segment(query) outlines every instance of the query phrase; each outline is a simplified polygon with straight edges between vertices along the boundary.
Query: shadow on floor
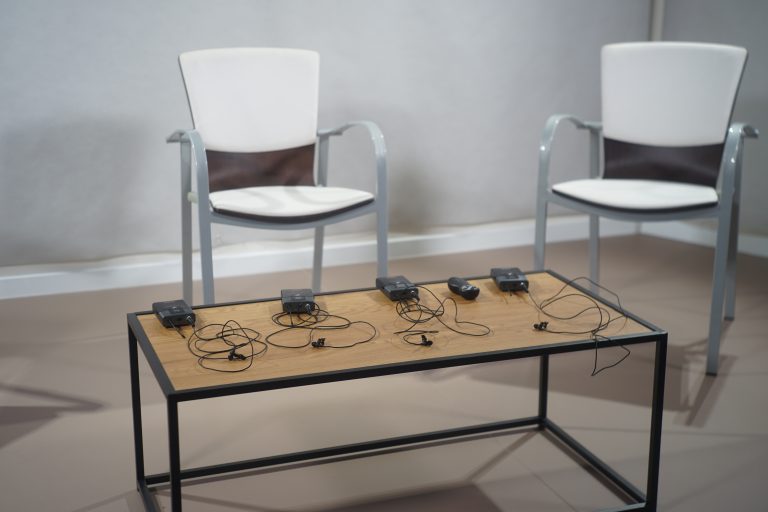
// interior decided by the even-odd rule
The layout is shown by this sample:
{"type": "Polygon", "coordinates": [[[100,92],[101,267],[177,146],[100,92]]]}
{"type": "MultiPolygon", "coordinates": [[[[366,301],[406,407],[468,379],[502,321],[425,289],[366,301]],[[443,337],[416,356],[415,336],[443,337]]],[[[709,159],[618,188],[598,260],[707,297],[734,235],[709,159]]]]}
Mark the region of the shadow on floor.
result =
{"type": "MultiPolygon", "coordinates": [[[[653,347],[649,346],[633,345],[629,357],[614,368],[607,369],[595,376],[590,376],[595,364],[595,352],[550,356],[550,391],[628,404],[647,405],[651,403],[654,356],[653,347]],[[626,386],[627,381],[637,385],[626,386]]],[[[664,408],[669,411],[688,412],[686,425],[699,426],[705,423],[720,393],[724,380],[704,375],[703,364],[706,354],[706,339],[687,345],[668,345],[664,408]]],[[[419,373],[420,378],[435,382],[462,376],[475,380],[497,384],[538,389],[538,360],[521,362],[514,361],[419,373]]],[[[608,366],[620,359],[624,353],[620,348],[600,350],[597,355],[597,368],[608,366]]],[[[721,354],[720,373],[727,374],[733,365],[733,358],[721,354]]]]}
{"type": "MultiPolygon", "coordinates": [[[[481,489],[471,483],[462,483],[438,488],[427,489],[413,493],[382,497],[369,501],[340,505],[335,505],[329,508],[325,507],[305,509],[314,512],[389,512],[397,510],[417,510],[421,512],[443,512],[447,510],[462,510],[476,512],[498,512],[502,511],[481,489]]],[[[185,492],[184,499],[209,506],[251,512],[283,512],[285,509],[275,509],[231,500],[211,498],[185,492]]]]}
{"type": "MultiPolygon", "coordinates": [[[[294,463],[196,479],[192,485],[212,483],[247,477],[356,460],[385,455],[496,438],[501,439],[511,436],[511,442],[478,467],[472,469],[462,481],[436,485],[424,485],[414,481],[414,488],[402,493],[366,497],[362,500],[338,503],[329,508],[325,506],[295,509],[316,512],[373,512],[399,510],[439,511],[450,510],[462,510],[484,512],[501,511],[475,483],[522,447],[541,434],[532,428],[512,431],[502,431],[459,438],[441,440],[386,449],[294,463]]],[[[283,512],[287,509],[277,509],[245,503],[232,499],[213,498],[196,494],[189,487],[183,490],[183,499],[203,505],[253,512],[283,512]]],[[[167,483],[156,487],[152,494],[160,507],[170,502],[170,489],[167,483]]],[[[87,508],[75,512],[87,512],[93,508],[87,508]]]]}
{"type": "Polygon", "coordinates": [[[102,500],[72,511],[73,512],[104,512],[114,510],[124,512],[145,512],[145,507],[137,491],[133,490],[102,500]]]}
{"type": "Polygon", "coordinates": [[[15,440],[31,433],[57,418],[66,413],[81,413],[94,412],[106,406],[103,404],[46,390],[42,390],[0,383],[0,390],[14,394],[50,401],[59,402],[63,405],[19,406],[0,406],[0,448],[15,440]]]}

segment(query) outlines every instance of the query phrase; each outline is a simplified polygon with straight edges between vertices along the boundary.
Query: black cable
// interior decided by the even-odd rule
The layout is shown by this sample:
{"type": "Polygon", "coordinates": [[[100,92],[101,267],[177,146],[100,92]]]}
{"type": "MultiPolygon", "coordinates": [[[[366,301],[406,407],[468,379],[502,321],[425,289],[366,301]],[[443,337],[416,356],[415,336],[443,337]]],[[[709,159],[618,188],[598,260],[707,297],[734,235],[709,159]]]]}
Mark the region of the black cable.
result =
{"type": "Polygon", "coordinates": [[[194,330],[195,322],[192,317],[193,316],[189,315],[183,320],[187,323],[181,325],[177,324],[172,323],[172,325],[175,329],[182,339],[186,339],[186,337],[183,333],[181,329],[182,325],[189,325],[189,326],[193,327],[193,332],[194,330]]]}
{"type": "Polygon", "coordinates": [[[424,324],[434,319],[451,331],[461,335],[477,337],[486,336],[492,332],[490,327],[480,323],[469,321],[459,320],[458,305],[454,298],[450,297],[440,300],[433,291],[421,285],[416,287],[428,293],[439,305],[435,308],[428,307],[417,299],[404,299],[396,302],[396,312],[400,318],[412,323],[409,327],[394,333],[402,335],[401,339],[408,344],[428,346],[432,345],[432,341],[427,339],[426,334],[437,334],[438,330],[416,329],[418,325],[424,324]],[[452,303],[454,308],[453,322],[457,327],[450,326],[443,318],[446,312],[446,303],[452,303]],[[465,330],[463,326],[474,326],[480,328],[482,332],[472,332],[465,330]],[[420,342],[415,342],[410,339],[415,336],[420,336],[420,342]]]}
{"type": "Polygon", "coordinates": [[[538,329],[555,334],[571,335],[588,334],[595,342],[595,350],[593,368],[590,376],[594,376],[603,371],[616,366],[625,360],[631,353],[630,349],[619,342],[618,346],[624,350],[625,354],[617,361],[609,365],[604,366],[598,369],[598,341],[607,341],[611,339],[599,333],[605,330],[614,322],[624,318],[624,326],[628,319],[618,294],[584,276],[581,276],[568,281],[552,296],[538,302],[530,289],[528,295],[539,316],[538,329]],[[619,316],[612,318],[611,311],[601,305],[590,296],[579,293],[563,293],[567,288],[579,280],[584,280],[614,296],[618,307],[619,316]],[[582,331],[569,331],[553,330],[548,328],[548,322],[541,322],[541,314],[556,320],[567,321],[575,319],[582,315],[595,310],[599,315],[599,321],[595,327],[582,331]],[[575,297],[587,300],[591,305],[569,316],[559,316],[545,310],[558,302],[571,297],[575,297]]]}
{"type": "Polygon", "coordinates": [[[316,348],[350,348],[371,341],[377,336],[378,332],[374,325],[366,321],[353,321],[343,316],[331,314],[316,305],[311,311],[304,313],[293,313],[281,312],[272,316],[272,322],[283,328],[266,335],[264,342],[270,345],[281,348],[296,349],[312,346],[316,348]],[[371,333],[368,337],[343,345],[328,344],[325,337],[319,337],[315,340],[315,332],[321,331],[344,330],[358,325],[370,327],[371,333]],[[297,330],[304,330],[308,331],[307,339],[299,344],[291,345],[275,342],[273,338],[285,332],[293,332],[297,330]]]}
{"type": "Polygon", "coordinates": [[[598,334],[595,338],[596,347],[595,345],[595,354],[592,373],[591,371],[591,376],[595,376],[601,372],[608,369],[612,368],[618,365],[626,359],[631,353],[630,349],[623,344],[619,343],[619,347],[623,349],[625,353],[622,357],[615,362],[611,364],[603,366],[599,370],[597,367],[597,346],[598,338],[602,338],[604,340],[609,340],[609,338],[598,334]]]}
{"type": "Polygon", "coordinates": [[[208,324],[194,331],[187,341],[188,351],[198,358],[198,364],[203,368],[213,371],[225,373],[235,373],[245,371],[253,365],[253,360],[267,351],[268,346],[265,342],[260,340],[260,333],[252,329],[240,325],[237,321],[230,320],[222,324],[218,323],[208,324]],[[231,361],[237,363],[241,362],[245,364],[235,368],[224,368],[211,366],[211,361],[231,361]],[[237,351],[245,347],[251,350],[249,354],[243,354],[237,351]],[[260,346],[259,351],[254,347],[260,346]],[[216,345],[211,348],[207,345],[216,345]],[[213,333],[207,333],[213,329],[213,333]]]}

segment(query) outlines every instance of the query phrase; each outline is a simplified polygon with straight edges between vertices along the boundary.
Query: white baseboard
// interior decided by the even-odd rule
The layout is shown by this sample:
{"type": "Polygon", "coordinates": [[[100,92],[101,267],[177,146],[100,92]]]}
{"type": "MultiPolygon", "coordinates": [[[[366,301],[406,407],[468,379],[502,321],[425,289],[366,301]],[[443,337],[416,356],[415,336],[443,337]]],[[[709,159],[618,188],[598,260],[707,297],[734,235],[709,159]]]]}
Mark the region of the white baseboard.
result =
{"type": "MultiPolygon", "coordinates": [[[[179,253],[166,253],[115,258],[104,261],[6,267],[0,267],[0,300],[13,298],[173,283],[181,281],[181,258],[179,253]]],[[[479,225],[440,228],[420,233],[391,233],[389,242],[390,260],[529,245],[533,243],[534,219],[526,220],[479,225]]],[[[214,250],[215,276],[226,277],[277,272],[312,268],[312,239],[295,241],[263,242],[222,247],[214,250]]],[[[334,266],[371,262],[376,260],[375,236],[371,233],[325,237],[324,266],[334,266]]],[[[588,231],[587,219],[583,216],[552,217],[548,223],[548,242],[586,239],[588,231]]],[[[601,235],[606,236],[630,235],[637,232],[636,224],[607,221],[601,222],[601,235]]],[[[199,259],[195,257],[194,276],[199,280],[199,259]]]]}
{"type": "MultiPolygon", "coordinates": [[[[716,234],[714,229],[700,226],[684,221],[671,221],[656,223],[643,223],[640,229],[641,234],[710,247],[714,247],[716,234]]],[[[768,237],[741,233],[738,239],[738,252],[761,257],[768,257],[768,237]]]]}
{"type": "MultiPolygon", "coordinates": [[[[0,300],[24,297],[79,292],[181,282],[181,260],[179,252],[115,258],[103,261],[42,265],[0,267],[0,300]]],[[[532,245],[534,233],[534,219],[517,221],[468,226],[440,228],[420,233],[390,233],[390,260],[532,245]]],[[[215,276],[228,277],[312,268],[312,239],[295,241],[263,242],[222,247],[214,250],[215,276]]],[[[638,228],[636,224],[602,219],[600,236],[618,236],[638,233],[707,246],[714,246],[714,231],[683,222],[647,223],[638,228]]],[[[330,236],[325,239],[324,266],[334,266],[374,262],[376,257],[375,236],[367,234],[330,236]]],[[[548,219],[547,242],[582,240],[587,239],[588,225],[586,216],[562,216],[548,219]]],[[[739,252],[768,258],[768,237],[742,234],[739,238],[739,252]]],[[[199,280],[199,260],[195,258],[194,275],[199,280]]]]}

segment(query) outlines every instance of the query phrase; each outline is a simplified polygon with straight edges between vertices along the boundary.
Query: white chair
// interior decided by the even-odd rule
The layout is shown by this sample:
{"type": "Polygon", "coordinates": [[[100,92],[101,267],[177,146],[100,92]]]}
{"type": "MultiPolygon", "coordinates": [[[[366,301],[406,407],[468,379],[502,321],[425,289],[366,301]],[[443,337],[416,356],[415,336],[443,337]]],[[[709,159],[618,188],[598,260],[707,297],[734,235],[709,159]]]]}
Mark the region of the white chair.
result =
{"type": "Polygon", "coordinates": [[[315,228],[312,289],[320,291],[324,226],[367,214],[377,215],[377,271],[379,276],[387,275],[387,240],[388,224],[386,151],[382,133],[374,123],[367,121],[352,122],[331,130],[317,130],[319,75],[319,55],[314,51],[291,49],[256,48],[229,48],[194,51],[181,54],[179,60],[194,125],[194,130],[177,130],[166,141],[181,144],[183,291],[184,299],[192,305],[192,226],[191,203],[197,203],[200,234],[200,251],[204,304],[214,303],[211,224],[216,223],[247,227],[284,230],[315,228]],[[357,126],[367,129],[373,145],[376,176],[374,192],[327,186],[329,139],[357,126]]]}
{"type": "Polygon", "coordinates": [[[757,130],[745,124],[729,124],[747,55],[744,48],[716,44],[652,42],[612,44],[602,48],[602,122],[586,122],[570,115],[556,115],[549,118],[545,126],[540,147],[534,263],[537,269],[544,269],[547,206],[553,203],[589,214],[590,277],[599,281],[599,217],[636,222],[715,218],[718,222],[708,342],[706,373],[717,374],[722,320],[734,318],[734,296],[743,138],[757,136],[757,130]],[[564,120],[590,133],[591,177],[550,185],[549,170],[551,149],[557,128],[564,120]],[[602,143],[603,173],[599,169],[602,143]]]}

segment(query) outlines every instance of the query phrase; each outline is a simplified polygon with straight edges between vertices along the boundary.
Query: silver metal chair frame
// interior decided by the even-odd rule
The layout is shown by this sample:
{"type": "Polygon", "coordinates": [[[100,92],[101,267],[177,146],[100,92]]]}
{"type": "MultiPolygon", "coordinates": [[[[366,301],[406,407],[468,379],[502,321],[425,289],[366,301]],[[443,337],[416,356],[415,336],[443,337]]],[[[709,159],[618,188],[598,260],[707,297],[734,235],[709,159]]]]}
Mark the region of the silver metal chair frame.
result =
{"type": "Polygon", "coordinates": [[[715,206],[676,212],[619,211],[580,202],[554,193],[549,182],[549,171],[552,146],[558,126],[565,120],[580,129],[588,130],[590,137],[590,178],[600,177],[600,162],[602,135],[602,125],[598,122],[587,122],[571,115],[553,115],[546,122],[539,149],[539,165],[534,253],[534,268],[544,269],[547,210],[549,202],[589,214],[589,235],[590,279],[599,282],[599,216],[623,221],[640,222],[682,220],[697,218],[715,218],[718,222],[715,249],[712,298],[709,327],[706,372],[710,375],[717,375],[719,363],[719,351],[723,319],[733,320],[735,312],[735,265],[737,252],[743,142],[745,138],[755,138],[759,135],[758,130],[744,123],[731,123],[727,133],[720,168],[718,187],[719,200],[715,206]]]}
{"type": "Polygon", "coordinates": [[[322,257],[325,225],[336,223],[367,214],[377,214],[377,276],[387,276],[388,260],[388,210],[386,148],[383,136],[378,126],[371,121],[354,121],[331,130],[319,130],[317,136],[318,155],[317,162],[317,186],[327,186],[329,142],[331,137],[343,135],[348,129],[359,126],[367,129],[371,139],[375,156],[376,180],[374,199],[371,203],[317,220],[293,223],[259,221],[225,215],[212,210],[209,199],[208,165],[203,141],[197,130],[178,130],[166,138],[166,143],[180,143],[183,295],[188,304],[193,304],[192,269],[192,212],[191,203],[197,203],[200,234],[200,253],[203,288],[203,304],[213,304],[215,300],[213,274],[211,225],[215,223],[254,228],[286,230],[315,228],[312,290],[321,291],[322,257]],[[196,193],[191,187],[196,179],[196,193]]]}

